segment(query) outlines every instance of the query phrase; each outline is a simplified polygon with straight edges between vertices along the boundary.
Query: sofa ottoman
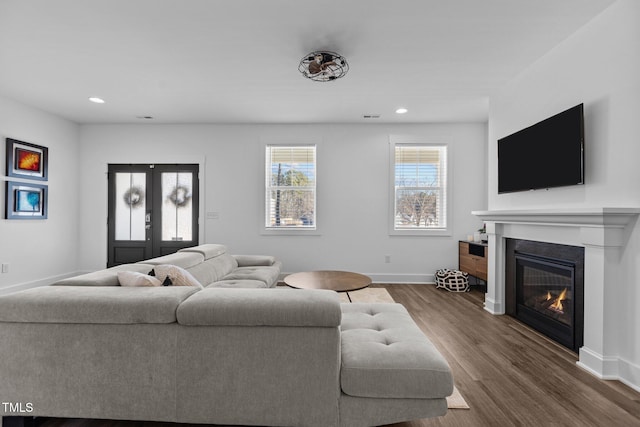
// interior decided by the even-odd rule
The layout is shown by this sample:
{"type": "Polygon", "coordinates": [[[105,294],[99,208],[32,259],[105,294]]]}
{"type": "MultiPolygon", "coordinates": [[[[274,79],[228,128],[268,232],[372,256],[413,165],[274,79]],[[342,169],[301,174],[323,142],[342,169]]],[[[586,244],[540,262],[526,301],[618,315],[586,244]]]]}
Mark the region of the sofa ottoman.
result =
{"type": "Polygon", "coordinates": [[[407,420],[434,416],[434,412],[444,416],[447,410],[446,397],[453,393],[453,377],[449,366],[444,358],[413,321],[406,309],[401,304],[377,303],[342,303],[341,342],[342,365],[340,375],[341,388],[344,395],[341,404],[341,425],[355,426],[385,423],[385,416],[390,416],[388,422],[397,422],[397,414],[400,410],[408,416],[407,420]]]}

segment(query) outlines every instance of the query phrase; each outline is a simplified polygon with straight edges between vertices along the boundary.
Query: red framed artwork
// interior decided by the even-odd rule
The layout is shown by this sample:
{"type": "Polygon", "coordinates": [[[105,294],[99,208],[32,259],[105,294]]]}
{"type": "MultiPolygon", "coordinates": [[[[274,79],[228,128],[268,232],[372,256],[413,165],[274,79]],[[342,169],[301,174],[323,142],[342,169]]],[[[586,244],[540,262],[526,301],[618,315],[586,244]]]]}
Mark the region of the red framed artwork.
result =
{"type": "Polygon", "coordinates": [[[37,145],[9,138],[6,138],[6,160],[7,176],[12,177],[40,180],[46,181],[48,178],[48,151],[47,147],[37,145]]]}

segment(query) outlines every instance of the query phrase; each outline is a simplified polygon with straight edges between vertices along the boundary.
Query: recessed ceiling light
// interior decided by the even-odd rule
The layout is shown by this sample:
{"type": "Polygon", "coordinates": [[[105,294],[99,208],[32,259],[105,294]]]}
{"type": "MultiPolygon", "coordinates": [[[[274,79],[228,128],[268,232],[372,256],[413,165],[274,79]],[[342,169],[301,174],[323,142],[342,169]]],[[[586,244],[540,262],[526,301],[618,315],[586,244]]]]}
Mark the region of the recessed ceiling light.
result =
{"type": "Polygon", "coordinates": [[[89,100],[94,103],[102,104],[106,102],[102,99],[98,97],[90,97],[89,100]]]}
{"type": "Polygon", "coordinates": [[[408,109],[404,108],[398,108],[395,112],[398,114],[404,114],[408,112],[408,109]]]}

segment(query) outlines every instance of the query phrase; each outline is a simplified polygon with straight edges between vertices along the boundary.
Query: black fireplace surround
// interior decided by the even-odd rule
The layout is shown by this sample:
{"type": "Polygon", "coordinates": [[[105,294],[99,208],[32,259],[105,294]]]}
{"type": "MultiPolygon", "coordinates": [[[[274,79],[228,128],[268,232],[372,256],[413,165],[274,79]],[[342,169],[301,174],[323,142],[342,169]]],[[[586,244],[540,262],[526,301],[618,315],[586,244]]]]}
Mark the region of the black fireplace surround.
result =
{"type": "Polygon", "coordinates": [[[515,239],[506,239],[505,293],[506,303],[506,314],[514,317],[576,353],[583,344],[584,326],[584,248],[550,243],[515,239]]]}

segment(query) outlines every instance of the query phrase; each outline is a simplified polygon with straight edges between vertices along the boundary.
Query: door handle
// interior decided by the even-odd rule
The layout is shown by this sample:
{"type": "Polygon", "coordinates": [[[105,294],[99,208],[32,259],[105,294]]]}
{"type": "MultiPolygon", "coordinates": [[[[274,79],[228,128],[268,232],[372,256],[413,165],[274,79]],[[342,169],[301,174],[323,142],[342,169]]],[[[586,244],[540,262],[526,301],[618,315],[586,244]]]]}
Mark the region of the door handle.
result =
{"type": "Polygon", "coordinates": [[[151,221],[151,213],[149,212],[147,213],[146,213],[145,217],[145,221],[146,223],[150,223],[151,221]]]}

